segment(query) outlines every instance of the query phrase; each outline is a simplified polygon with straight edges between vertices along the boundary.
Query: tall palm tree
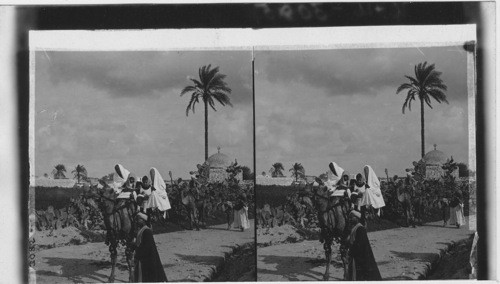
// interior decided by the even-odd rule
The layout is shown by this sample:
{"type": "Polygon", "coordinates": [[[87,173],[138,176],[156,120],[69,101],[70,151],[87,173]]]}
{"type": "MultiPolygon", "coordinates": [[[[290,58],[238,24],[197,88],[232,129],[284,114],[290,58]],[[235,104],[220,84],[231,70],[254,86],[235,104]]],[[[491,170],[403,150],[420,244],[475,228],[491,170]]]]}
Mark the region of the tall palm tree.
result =
{"type": "Polygon", "coordinates": [[[56,165],[54,170],[52,172],[54,179],[61,179],[66,178],[64,173],[66,172],[66,169],[64,165],[63,164],[60,164],[56,165]]]}
{"type": "Polygon", "coordinates": [[[272,165],[271,172],[271,176],[274,177],[281,177],[285,176],[283,174],[284,168],[282,164],[283,163],[277,162],[272,165]]]}
{"type": "Polygon", "coordinates": [[[84,165],[77,165],[75,169],[71,172],[73,173],[75,178],[77,178],[79,184],[81,178],[87,178],[87,171],[84,165]]]}
{"type": "Polygon", "coordinates": [[[185,87],[181,92],[181,97],[186,93],[191,93],[191,97],[188,105],[186,109],[186,117],[191,109],[194,114],[195,112],[195,105],[202,100],[204,104],[205,116],[205,162],[208,158],[208,105],[215,111],[215,101],[219,102],[222,106],[228,105],[232,106],[228,95],[231,94],[231,90],[228,86],[224,79],[226,75],[219,73],[219,66],[211,69],[211,65],[199,67],[199,80],[192,78],[188,78],[195,84],[185,87]]]}
{"type": "Polygon", "coordinates": [[[292,173],[292,177],[295,177],[295,182],[297,182],[299,177],[303,178],[305,175],[305,170],[303,166],[299,163],[295,163],[289,171],[293,172],[292,173]]]}
{"type": "Polygon", "coordinates": [[[438,103],[444,102],[448,103],[445,93],[447,87],[439,76],[443,73],[435,70],[435,65],[433,64],[429,65],[426,62],[417,64],[414,68],[415,77],[405,76],[410,82],[408,83],[404,83],[397,88],[396,95],[403,91],[407,90],[406,98],[402,108],[403,115],[407,107],[411,112],[411,102],[418,97],[420,101],[421,111],[421,156],[424,157],[425,153],[424,119],[424,101],[432,110],[431,102],[431,98],[435,99],[438,103]]]}

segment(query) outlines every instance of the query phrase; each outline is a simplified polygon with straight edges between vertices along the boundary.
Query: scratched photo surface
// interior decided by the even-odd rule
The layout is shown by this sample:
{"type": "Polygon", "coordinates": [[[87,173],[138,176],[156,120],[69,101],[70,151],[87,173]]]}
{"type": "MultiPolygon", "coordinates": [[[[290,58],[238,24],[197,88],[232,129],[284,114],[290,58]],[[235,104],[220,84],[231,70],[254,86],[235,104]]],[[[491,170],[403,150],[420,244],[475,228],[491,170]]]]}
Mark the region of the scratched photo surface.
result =
{"type": "Polygon", "coordinates": [[[474,114],[475,83],[474,49],[467,45],[399,47],[307,50],[260,50],[255,52],[255,95],[257,244],[257,281],[373,280],[452,279],[468,279],[473,271],[470,254],[476,228],[475,170],[474,114]],[[363,253],[353,245],[350,212],[354,209],[362,214],[362,222],[369,244],[361,245],[363,253]],[[435,265],[441,251],[447,251],[439,265],[435,265]],[[424,92],[428,99],[419,100],[419,92],[424,92]],[[354,198],[361,188],[365,196],[354,198]],[[357,257],[364,259],[356,268],[357,257]],[[360,182],[355,182],[359,173],[360,182]],[[346,181],[338,183],[345,176],[346,181]]]}
{"type": "Polygon", "coordinates": [[[30,235],[31,267],[36,273],[36,283],[66,283],[136,282],[148,280],[189,281],[255,281],[254,216],[253,189],[253,120],[251,51],[224,50],[198,51],[77,51],[36,50],[31,53],[32,99],[32,181],[30,192],[31,231],[30,235]],[[138,242],[141,225],[135,220],[145,212],[153,234],[153,242],[138,242]],[[233,258],[230,265],[223,265],[228,254],[233,258]]]}

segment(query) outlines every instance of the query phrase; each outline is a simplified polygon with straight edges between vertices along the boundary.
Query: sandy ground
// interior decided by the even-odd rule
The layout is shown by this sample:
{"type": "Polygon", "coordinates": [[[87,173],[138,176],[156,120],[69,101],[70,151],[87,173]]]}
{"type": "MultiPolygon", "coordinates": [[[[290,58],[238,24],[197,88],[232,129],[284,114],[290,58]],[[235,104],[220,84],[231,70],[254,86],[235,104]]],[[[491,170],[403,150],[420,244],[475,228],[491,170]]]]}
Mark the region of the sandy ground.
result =
{"type": "MultiPolygon", "coordinates": [[[[251,228],[243,232],[234,230],[226,231],[226,225],[211,226],[207,229],[199,231],[179,231],[154,235],[162,263],[169,281],[181,282],[190,281],[203,281],[211,278],[216,270],[223,264],[225,258],[235,248],[254,241],[254,223],[251,219],[251,228]]],[[[108,248],[103,242],[53,248],[42,250],[36,253],[36,283],[96,283],[107,282],[111,269],[111,263],[108,248]]],[[[128,282],[128,271],[123,248],[119,248],[119,252],[115,278],[115,282],[128,282]]]]}
{"type": "MultiPolygon", "coordinates": [[[[450,244],[466,239],[475,231],[476,225],[475,215],[468,218],[468,224],[458,229],[452,226],[442,227],[442,222],[429,223],[415,228],[398,228],[368,233],[369,238],[379,269],[384,280],[406,280],[421,279],[427,276],[430,267],[436,263],[450,244]]],[[[320,281],[325,271],[324,253],[323,246],[319,241],[305,241],[297,243],[290,243],[257,248],[257,273],[258,281],[320,281]]],[[[338,246],[334,246],[333,250],[332,263],[330,270],[330,280],[342,280],[343,274],[342,264],[338,252],[338,246]]]]}

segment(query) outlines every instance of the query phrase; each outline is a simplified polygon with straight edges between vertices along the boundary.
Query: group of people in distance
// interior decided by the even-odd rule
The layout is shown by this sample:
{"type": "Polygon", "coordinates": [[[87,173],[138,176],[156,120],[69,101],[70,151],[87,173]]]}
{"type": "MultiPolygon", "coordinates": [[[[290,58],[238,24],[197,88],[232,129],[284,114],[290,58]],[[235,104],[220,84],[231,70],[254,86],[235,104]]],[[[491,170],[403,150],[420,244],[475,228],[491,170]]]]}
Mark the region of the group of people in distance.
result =
{"type": "Polygon", "coordinates": [[[371,166],[367,165],[363,167],[363,174],[358,173],[355,179],[351,180],[350,174],[334,162],[329,163],[328,180],[324,183],[328,188],[331,196],[341,196],[348,197],[350,201],[349,213],[347,217],[351,230],[347,238],[347,242],[349,247],[349,259],[347,280],[357,281],[370,280],[382,280],[381,275],[377,266],[374,255],[369,242],[366,227],[366,217],[368,209],[373,208],[378,216],[380,216],[380,210],[385,204],[380,187],[380,182],[371,166]]]}

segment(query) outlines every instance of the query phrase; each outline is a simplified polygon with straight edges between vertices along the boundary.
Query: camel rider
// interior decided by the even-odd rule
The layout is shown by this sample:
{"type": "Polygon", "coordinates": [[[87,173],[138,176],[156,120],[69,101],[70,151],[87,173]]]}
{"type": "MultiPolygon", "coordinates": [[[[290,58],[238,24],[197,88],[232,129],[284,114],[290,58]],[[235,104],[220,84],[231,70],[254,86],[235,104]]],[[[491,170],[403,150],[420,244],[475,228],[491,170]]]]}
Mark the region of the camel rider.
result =
{"type": "MultiPolygon", "coordinates": [[[[362,174],[358,173],[356,176],[355,182],[353,184],[353,189],[351,193],[351,201],[354,206],[354,209],[360,211],[361,209],[361,199],[366,190],[367,186],[368,186],[365,182],[362,174]]],[[[364,222],[364,216],[362,216],[361,221],[364,222]]]]}
{"type": "Polygon", "coordinates": [[[385,206],[385,202],[380,188],[380,182],[374,171],[372,167],[368,165],[365,165],[364,168],[365,177],[367,185],[368,185],[365,193],[363,196],[361,203],[362,206],[365,206],[366,210],[370,206],[375,209],[376,213],[380,218],[380,209],[385,206]]]}
{"type": "Polygon", "coordinates": [[[350,198],[351,195],[350,177],[349,173],[346,171],[344,171],[340,180],[337,182],[336,187],[337,190],[344,190],[344,197],[350,198]]]}
{"type": "MultiPolygon", "coordinates": [[[[347,181],[343,180],[344,178],[344,170],[334,162],[331,162],[329,165],[328,179],[325,183],[328,189],[330,197],[334,197],[343,196],[347,193],[346,188],[348,187],[349,177],[347,173],[347,181]],[[339,186],[340,183],[340,188],[339,186]]],[[[350,195],[350,191],[348,194],[350,195]]]]}
{"type": "Polygon", "coordinates": [[[120,164],[116,164],[115,167],[116,174],[114,176],[113,186],[114,190],[118,195],[117,198],[122,199],[127,199],[132,197],[134,198],[136,197],[135,190],[137,179],[135,175],[131,173],[120,164]]]}

